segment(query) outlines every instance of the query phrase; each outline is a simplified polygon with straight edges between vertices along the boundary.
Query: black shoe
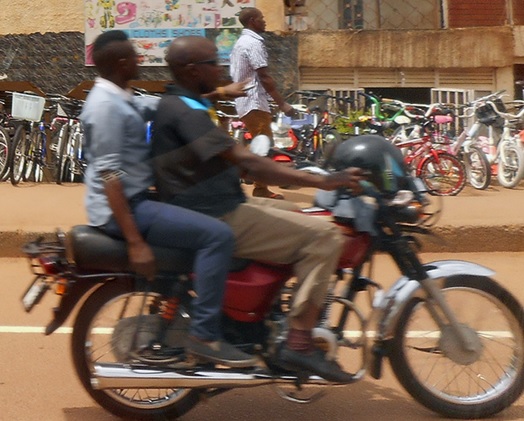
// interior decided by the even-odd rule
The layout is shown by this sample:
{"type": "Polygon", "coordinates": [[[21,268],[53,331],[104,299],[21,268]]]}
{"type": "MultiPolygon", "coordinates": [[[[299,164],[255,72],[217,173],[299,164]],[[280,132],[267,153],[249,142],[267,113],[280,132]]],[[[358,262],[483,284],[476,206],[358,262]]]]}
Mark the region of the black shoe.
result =
{"type": "Polygon", "coordinates": [[[186,348],[186,353],[190,354],[205,362],[211,362],[234,368],[251,367],[257,364],[257,358],[238,349],[226,342],[222,341],[214,341],[209,343],[203,342],[197,339],[191,337],[187,339],[186,348]]]}
{"type": "Polygon", "coordinates": [[[340,383],[350,383],[354,381],[354,379],[352,375],[343,371],[335,360],[325,360],[325,353],[320,350],[314,350],[313,352],[303,353],[291,350],[284,346],[280,352],[279,363],[286,369],[296,371],[306,371],[319,376],[331,382],[340,383]]]}

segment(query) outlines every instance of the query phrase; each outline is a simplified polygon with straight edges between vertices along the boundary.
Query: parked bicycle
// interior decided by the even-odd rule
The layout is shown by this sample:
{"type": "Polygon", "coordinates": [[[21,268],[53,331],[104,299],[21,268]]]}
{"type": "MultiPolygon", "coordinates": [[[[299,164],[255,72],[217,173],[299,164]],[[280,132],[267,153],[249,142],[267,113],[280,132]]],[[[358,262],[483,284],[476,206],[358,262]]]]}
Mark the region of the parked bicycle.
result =
{"type": "MultiPolygon", "coordinates": [[[[524,174],[524,150],[517,125],[524,116],[524,108],[516,114],[508,113],[502,99],[505,91],[501,90],[477,99],[465,105],[463,113],[459,117],[466,121],[471,121],[448,147],[448,152],[462,157],[468,173],[468,180],[475,189],[486,189],[491,183],[492,178],[495,174],[500,185],[507,188],[513,188],[518,185],[524,174]],[[487,132],[487,137],[480,133],[487,132]]],[[[522,108],[522,102],[520,104],[518,108],[522,108]]]]}
{"type": "Polygon", "coordinates": [[[413,175],[421,179],[430,194],[442,196],[454,196],[461,192],[465,186],[466,180],[466,170],[464,165],[456,156],[436,147],[430,134],[426,133],[422,133],[420,137],[416,137],[402,141],[398,141],[394,144],[403,152],[405,164],[411,169],[413,175]]]}
{"type": "Polygon", "coordinates": [[[47,168],[47,130],[49,127],[42,119],[45,103],[45,98],[32,94],[12,92],[13,98],[12,118],[20,120],[13,137],[12,144],[8,159],[10,181],[14,185],[18,185],[21,180],[26,181],[32,179],[37,182],[43,181],[44,169],[47,168]]]}
{"type": "Polygon", "coordinates": [[[352,102],[351,98],[341,98],[325,93],[319,93],[311,91],[296,91],[292,95],[300,97],[300,103],[306,100],[307,104],[299,103],[293,105],[297,114],[293,117],[287,117],[281,113],[277,114],[273,128],[275,147],[279,142],[286,146],[279,147],[281,153],[288,154],[299,166],[303,163],[314,164],[325,168],[329,166],[329,158],[337,145],[343,141],[340,134],[332,123],[333,117],[339,115],[329,110],[327,101],[335,101],[339,104],[352,102]]]}
{"type": "Polygon", "coordinates": [[[83,105],[83,101],[55,94],[49,96],[49,100],[57,104],[57,114],[51,123],[50,128],[55,133],[53,137],[52,149],[56,158],[55,172],[54,176],[57,184],[61,184],[64,182],[82,182],[86,164],[83,154],[83,132],[81,124],[78,118],[83,105]]]}
{"type": "Polygon", "coordinates": [[[8,161],[9,150],[11,146],[11,140],[8,132],[4,129],[3,124],[6,117],[5,108],[5,102],[0,100],[0,181],[4,180],[9,168],[8,161]]]}

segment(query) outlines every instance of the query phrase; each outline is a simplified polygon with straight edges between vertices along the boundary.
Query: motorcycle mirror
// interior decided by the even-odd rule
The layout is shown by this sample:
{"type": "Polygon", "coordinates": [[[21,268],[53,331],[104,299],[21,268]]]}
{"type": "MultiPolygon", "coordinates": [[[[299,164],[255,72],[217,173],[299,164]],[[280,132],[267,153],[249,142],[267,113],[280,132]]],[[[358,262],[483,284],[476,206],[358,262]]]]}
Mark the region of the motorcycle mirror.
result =
{"type": "Polygon", "coordinates": [[[266,135],[256,135],[252,140],[249,147],[250,151],[255,154],[261,156],[267,156],[269,152],[271,146],[271,142],[270,138],[266,135]]]}

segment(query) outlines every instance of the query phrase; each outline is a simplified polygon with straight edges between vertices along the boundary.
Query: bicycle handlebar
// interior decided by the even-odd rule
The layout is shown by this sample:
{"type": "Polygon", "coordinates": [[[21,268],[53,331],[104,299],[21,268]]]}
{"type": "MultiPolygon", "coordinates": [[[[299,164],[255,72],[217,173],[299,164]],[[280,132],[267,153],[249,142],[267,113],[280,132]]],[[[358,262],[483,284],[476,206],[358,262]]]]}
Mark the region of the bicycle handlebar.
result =
{"type": "Polygon", "coordinates": [[[507,90],[500,90],[493,93],[491,93],[483,97],[474,100],[468,103],[469,106],[473,106],[479,103],[480,102],[484,102],[489,101],[493,99],[500,99],[506,91],[507,90]]]}
{"type": "Polygon", "coordinates": [[[517,114],[513,114],[501,111],[497,108],[496,104],[491,101],[485,101],[486,104],[490,105],[493,110],[501,117],[505,119],[506,121],[516,119],[521,120],[524,115],[524,108],[521,109],[517,114]]]}

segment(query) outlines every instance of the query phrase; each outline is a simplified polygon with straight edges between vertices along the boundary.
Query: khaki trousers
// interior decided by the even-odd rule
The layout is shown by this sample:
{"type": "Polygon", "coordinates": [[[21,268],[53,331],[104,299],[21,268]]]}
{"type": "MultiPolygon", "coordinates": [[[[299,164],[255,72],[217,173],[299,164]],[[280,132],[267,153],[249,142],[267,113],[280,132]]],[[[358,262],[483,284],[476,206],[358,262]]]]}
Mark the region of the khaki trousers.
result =
{"type": "Polygon", "coordinates": [[[298,208],[293,202],[261,198],[249,198],[247,202],[242,204],[236,209],[220,218],[232,228],[236,243],[234,257],[284,264],[293,264],[298,283],[298,291],[295,292],[290,315],[294,317],[301,315],[306,303],[310,302],[319,307],[323,305],[331,277],[335,272],[345,239],[339,229],[331,222],[297,212],[298,208]]]}
{"type": "MultiPolygon", "coordinates": [[[[241,118],[242,122],[245,124],[246,128],[253,137],[262,134],[268,136],[273,142],[273,136],[271,128],[272,116],[270,113],[264,111],[258,110],[253,110],[241,118]]],[[[254,185],[255,188],[267,188],[267,185],[259,182],[255,182],[254,185]]]]}

